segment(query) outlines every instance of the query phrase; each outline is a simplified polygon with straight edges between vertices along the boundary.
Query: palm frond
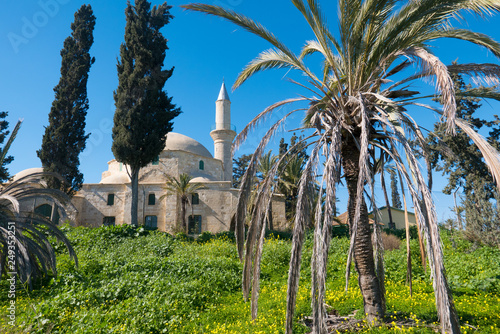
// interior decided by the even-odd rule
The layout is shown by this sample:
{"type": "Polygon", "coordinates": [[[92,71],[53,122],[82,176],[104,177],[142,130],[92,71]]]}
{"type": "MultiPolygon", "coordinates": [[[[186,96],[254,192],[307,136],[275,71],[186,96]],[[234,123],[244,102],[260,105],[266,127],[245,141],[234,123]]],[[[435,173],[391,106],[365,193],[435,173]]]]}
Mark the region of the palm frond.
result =
{"type": "Polygon", "coordinates": [[[317,144],[313,149],[310,159],[308,160],[299,183],[299,189],[297,202],[292,241],[292,246],[288,277],[286,324],[286,334],[292,334],[293,323],[296,301],[296,296],[298,289],[300,274],[301,259],[305,228],[310,218],[311,204],[309,197],[309,188],[314,180],[313,175],[313,171],[316,167],[318,160],[318,153],[320,148],[317,144]]]}
{"type": "Polygon", "coordinates": [[[399,54],[417,58],[422,64],[424,71],[429,71],[433,72],[436,78],[436,84],[442,95],[442,100],[444,115],[446,117],[447,125],[447,131],[454,133],[456,114],[456,108],[454,84],[449,74],[446,66],[435,56],[428,52],[424,49],[419,47],[412,47],[401,52],[399,54]]]}
{"type": "MultiPolygon", "coordinates": [[[[266,108],[247,124],[243,130],[237,135],[233,142],[233,152],[245,141],[250,131],[255,128],[275,111],[276,109],[285,105],[300,101],[307,100],[300,96],[299,98],[292,98],[277,102],[266,108]]],[[[301,110],[299,109],[292,111],[295,112],[301,110]]]]}

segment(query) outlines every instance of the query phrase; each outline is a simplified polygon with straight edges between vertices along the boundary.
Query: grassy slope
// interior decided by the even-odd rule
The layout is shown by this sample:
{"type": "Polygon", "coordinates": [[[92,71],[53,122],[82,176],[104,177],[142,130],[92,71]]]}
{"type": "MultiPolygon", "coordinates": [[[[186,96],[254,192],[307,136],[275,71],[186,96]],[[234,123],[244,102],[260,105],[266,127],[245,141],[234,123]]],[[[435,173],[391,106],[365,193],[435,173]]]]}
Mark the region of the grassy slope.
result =
{"type": "MultiPolygon", "coordinates": [[[[276,238],[266,241],[262,272],[263,282],[261,286],[259,316],[256,322],[251,323],[248,303],[244,303],[240,292],[241,278],[241,266],[238,262],[234,243],[224,238],[202,244],[174,239],[158,232],[150,233],[126,227],[110,227],[96,229],[66,228],[79,256],[80,265],[77,269],[62,248],[58,252],[58,277],[41,283],[32,293],[19,288],[17,294],[17,328],[9,327],[6,317],[0,317],[0,327],[8,333],[282,333],[285,315],[286,285],[290,243],[276,238]]],[[[455,301],[465,332],[500,333],[500,250],[483,247],[474,250],[470,244],[457,238],[453,248],[449,236],[444,235],[444,246],[450,283],[455,292],[455,301]]],[[[437,320],[431,284],[418,259],[418,244],[413,242],[413,262],[416,279],[412,298],[405,283],[405,249],[386,253],[387,281],[387,306],[389,315],[394,319],[411,318],[421,322],[432,323],[437,320]]],[[[347,239],[333,238],[329,257],[328,286],[326,302],[341,314],[349,314],[363,305],[354,276],[347,294],[343,293],[347,239]]],[[[298,302],[296,332],[301,334],[307,330],[300,322],[301,318],[310,313],[309,283],[310,279],[310,251],[312,243],[309,239],[305,248],[298,302]]],[[[390,329],[378,328],[368,329],[370,333],[401,332],[406,331],[424,333],[433,331],[424,327],[408,329],[394,328],[390,329]]],[[[6,314],[8,301],[6,292],[0,295],[0,314],[6,314]]],[[[4,279],[0,284],[1,292],[8,289],[4,279]]]]}

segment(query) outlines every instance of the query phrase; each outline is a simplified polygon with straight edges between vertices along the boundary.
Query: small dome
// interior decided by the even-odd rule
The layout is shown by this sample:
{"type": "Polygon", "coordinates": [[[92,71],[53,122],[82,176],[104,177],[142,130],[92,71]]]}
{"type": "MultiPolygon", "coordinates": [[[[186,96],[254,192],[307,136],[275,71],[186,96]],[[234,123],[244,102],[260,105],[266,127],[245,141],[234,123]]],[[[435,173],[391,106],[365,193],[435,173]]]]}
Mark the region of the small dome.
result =
{"type": "Polygon", "coordinates": [[[191,174],[192,180],[191,178],[190,183],[201,183],[208,182],[217,181],[213,176],[202,173],[193,173],[195,174],[191,174]]]}
{"type": "Polygon", "coordinates": [[[214,181],[214,180],[209,178],[205,176],[199,176],[201,177],[196,177],[190,180],[190,183],[201,183],[214,181]]]}
{"type": "Polygon", "coordinates": [[[211,153],[199,142],[187,136],[178,133],[170,132],[167,134],[167,138],[165,146],[165,150],[170,151],[183,151],[188,152],[209,158],[213,158],[211,153]]]}
{"type": "Polygon", "coordinates": [[[104,178],[100,181],[100,184],[125,184],[130,182],[130,179],[127,173],[123,172],[117,172],[119,173],[114,173],[104,178]]]}
{"type": "Polygon", "coordinates": [[[41,167],[37,167],[39,168],[31,168],[23,170],[14,175],[12,179],[12,182],[16,181],[28,175],[35,173],[41,173],[43,172],[43,168],[41,167]]]}

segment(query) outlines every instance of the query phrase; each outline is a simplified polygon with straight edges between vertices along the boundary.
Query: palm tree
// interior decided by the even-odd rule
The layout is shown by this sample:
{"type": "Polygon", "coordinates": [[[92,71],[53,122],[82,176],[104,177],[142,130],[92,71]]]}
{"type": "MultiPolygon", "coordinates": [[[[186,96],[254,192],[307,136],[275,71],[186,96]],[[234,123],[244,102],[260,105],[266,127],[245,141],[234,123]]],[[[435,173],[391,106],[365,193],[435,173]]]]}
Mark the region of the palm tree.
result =
{"type": "MultiPolygon", "coordinates": [[[[52,274],[57,276],[56,263],[56,256],[53,248],[48,239],[49,234],[66,245],[70,255],[78,266],[77,257],[69,241],[53,222],[45,217],[21,210],[20,202],[30,201],[37,198],[43,198],[55,206],[64,216],[67,210],[72,210],[69,197],[63,192],[57,189],[48,189],[45,180],[46,176],[55,177],[64,182],[62,178],[54,173],[36,172],[21,177],[5,184],[0,185],[0,278],[9,273],[15,272],[19,278],[21,283],[26,284],[31,288],[34,280],[44,275],[52,274]]],[[[0,156],[0,164],[1,166],[8,150],[19,130],[22,121],[19,121],[13,131],[0,156]]]]}
{"type": "MultiPolygon", "coordinates": [[[[381,281],[375,267],[365,192],[370,193],[373,159],[383,151],[389,155],[409,190],[426,248],[433,279],[437,310],[443,332],[459,333],[460,327],[446,278],[436,214],[428,185],[409,140],[413,139],[428,162],[425,139],[421,129],[408,112],[409,108],[436,112],[446,124],[449,133],[454,133],[457,127],[469,135],[480,149],[496,181],[500,180],[500,155],[464,121],[456,117],[455,95],[500,98],[500,93],[493,87],[477,87],[455,94],[451,73],[459,73],[486,84],[499,83],[500,66],[489,64],[454,64],[447,67],[433,54],[429,42],[441,38],[456,38],[484,47],[500,58],[500,45],[486,35],[452,27],[450,20],[461,17],[463,10],[486,16],[500,10],[499,0],[429,0],[398,2],[391,0],[338,0],[338,37],[331,32],[316,0],[291,0],[312,29],[315,39],[306,42],[299,55],[294,53],[262,25],[233,11],[210,5],[192,4],[182,7],[224,18],[269,42],[273,47],[261,53],[245,67],[238,77],[233,88],[237,88],[257,72],[269,69],[284,68],[299,71],[305,79],[294,83],[311,94],[274,103],[254,118],[235,139],[235,146],[239,145],[258,122],[281,106],[296,103],[300,104],[270,127],[254,153],[242,182],[236,216],[236,233],[240,259],[243,255],[244,232],[242,224],[250,190],[249,185],[265,146],[290,115],[305,109],[304,127],[310,131],[309,142],[311,153],[299,183],[288,284],[286,332],[291,333],[293,316],[300,271],[301,253],[309,212],[315,210],[316,216],[312,268],[312,304],[314,333],[326,333],[324,300],[327,253],[329,245],[329,232],[335,207],[336,186],[343,178],[348,190],[348,206],[351,243],[347,261],[354,259],[367,320],[371,322],[384,316],[384,299],[381,281]],[[307,189],[314,180],[319,161],[326,161],[322,174],[322,184],[326,185],[324,207],[313,207],[305,196],[307,189]],[[438,94],[443,106],[439,109],[427,105],[430,96],[409,89],[412,83],[422,79],[435,80],[438,94]],[[323,61],[318,76],[305,62],[311,54],[319,55],[323,61]]],[[[258,233],[249,233],[246,242],[245,266],[249,260],[253,265],[252,316],[256,318],[260,260],[262,243],[254,241],[258,233]]],[[[249,287],[246,276],[252,274],[252,270],[244,270],[243,294],[247,296],[249,287]]],[[[270,199],[262,186],[256,206],[270,199]]],[[[270,181],[278,170],[279,161],[268,176],[270,181]]],[[[261,219],[260,214],[251,219],[261,219]]]]}
{"type": "MultiPolygon", "coordinates": [[[[259,178],[262,181],[266,179],[271,171],[274,165],[278,161],[278,156],[272,154],[271,150],[264,154],[263,154],[261,158],[258,166],[259,178]]],[[[270,230],[274,230],[272,215],[272,199],[269,203],[267,214],[267,225],[270,230]]]]}
{"type": "Polygon", "coordinates": [[[279,174],[279,185],[280,191],[284,194],[286,198],[287,220],[293,220],[295,213],[295,209],[297,200],[298,192],[298,187],[304,168],[304,158],[300,157],[296,155],[292,155],[286,160],[281,172],[279,174]]]}
{"type": "MultiPolygon", "coordinates": [[[[181,204],[181,217],[182,229],[184,229],[187,234],[189,233],[188,226],[186,219],[186,211],[188,203],[192,207],[191,197],[199,190],[204,188],[203,184],[197,183],[191,183],[191,176],[185,173],[179,174],[179,179],[169,176],[167,176],[167,181],[165,187],[167,194],[173,194],[177,195],[180,200],[181,204]]],[[[160,199],[161,200],[167,196],[163,195],[160,199]]]]}

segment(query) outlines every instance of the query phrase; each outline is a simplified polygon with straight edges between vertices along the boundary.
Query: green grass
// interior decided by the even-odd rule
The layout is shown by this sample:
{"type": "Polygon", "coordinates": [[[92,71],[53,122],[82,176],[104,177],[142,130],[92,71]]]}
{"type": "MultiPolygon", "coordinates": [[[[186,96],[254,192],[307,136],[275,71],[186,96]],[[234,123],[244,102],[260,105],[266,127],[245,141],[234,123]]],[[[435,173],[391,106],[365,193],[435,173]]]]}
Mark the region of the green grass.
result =
{"type": "MultiPolygon", "coordinates": [[[[93,229],[64,227],[78,254],[80,265],[76,267],[61,245],[57,245],[58,259],[58,278],[48,278],[30,292],[18,285],[16,300],[16,327],[9,326],[6,316],[0,316],[0,328],[7,333],[282,333],[284,329],[287,273],[291,246],[289,241],[274,236],[266,241],[262,265],[262,278],[258,320],[251,322],[249,303],[244,302],[240,291],[242,267],[238,260],[234,242],[224,234],[218,238],[204,234],[202,242],[193,242],[181,237],[173,238],[163,233],[146,231],[125,226],[93,229]]],[[[486,247],[475,248],[467,242],[454,237],[455,248],[448,234],[443,233],[447,269],[464,332],[500,333],[500,250],[486,247]]],[[[413,297],[405,284],[406,250],[397,250],[386,253],[387,280],[387,314],[395,321],[403,319],[414,319],[418,326],[409,328],[384,327],[365,329],[365,333],[434,333],[423,324],[437,323],[437,318],[431,281],[419,263],[418,244],[412,240],[413,264],[416,279],[413,283],[413,297]]],[[[345,316],[362,307],[362,301],[355,274],[352,279],[348,293],[344,293],[345,260],[348,243],[347,238],[333,238],[329,255],[326,303],[345,316]]],[[[308,237],[304,251],[294,333],[304,333],[308,331],[301,320],[310,314],[310,261],[312,241],[308,237]]],[[[0,315],[6,315],[9,301],[5,292],[0,297],[0,315]]],[[[7,291],[8,285],[4,278],[0,283],[0,291],[7,291]]]]}

